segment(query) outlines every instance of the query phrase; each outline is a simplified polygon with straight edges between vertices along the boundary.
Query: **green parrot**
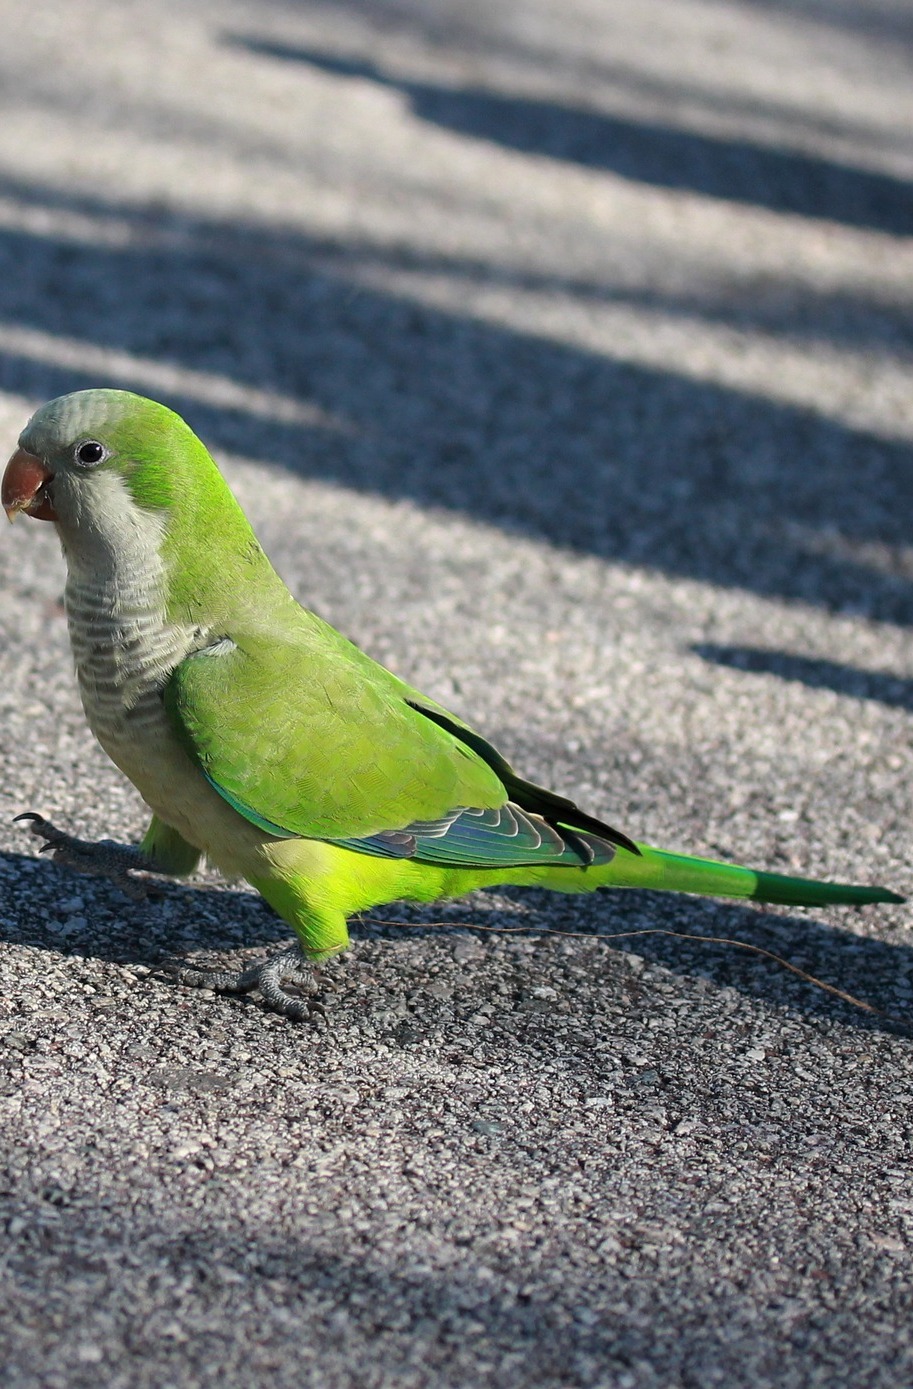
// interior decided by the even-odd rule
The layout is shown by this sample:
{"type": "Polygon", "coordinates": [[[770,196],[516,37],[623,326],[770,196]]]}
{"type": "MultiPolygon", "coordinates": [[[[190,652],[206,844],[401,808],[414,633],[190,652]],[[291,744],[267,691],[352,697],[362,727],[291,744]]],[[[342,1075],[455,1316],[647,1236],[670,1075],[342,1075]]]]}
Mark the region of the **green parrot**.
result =
{"type": "Polygon", "coordinates": [[[180,417],[162,405],[118,389],[94,389],[65,395],[41,407],[27,424],[2,479],[2,503],[11,520],[20,512],[56,524],[67,566],[65,604],[80,693],[90,727],[107,754],[138,789],[153,816],[140,846],[89,845],[29,812],[23,818],[62,864],[111,876],[129,891],[136,868],[175,876],[191,873],[203,855],[229,878],[245,878],[295,931],[297,945],[244,972],[182,970],[184,983],[236,992],[258,990],[269,1006],[294,1019],[306,1017],[312,1005],[286,986],[308,981],[309,965],[347,947],[349,915],[397,899],[428,902],[498,885],[533,885],[568,892],[637,887],[810,906],[904,901],[887,889],[810,881],[666,852],[635,842],[558,795],[525,781],[478,731],[383,668],[294,599],[271,565],[209,453],[180,417]]]}

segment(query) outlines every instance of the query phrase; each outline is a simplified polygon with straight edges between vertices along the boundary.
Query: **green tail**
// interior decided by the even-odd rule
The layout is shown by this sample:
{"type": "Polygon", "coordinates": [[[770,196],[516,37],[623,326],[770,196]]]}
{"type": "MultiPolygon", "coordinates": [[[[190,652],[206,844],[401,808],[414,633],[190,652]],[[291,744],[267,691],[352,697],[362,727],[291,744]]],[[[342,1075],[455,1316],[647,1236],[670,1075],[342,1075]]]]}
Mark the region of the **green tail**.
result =
{"type": "MultiPolygon", "coordinates": [[[[669,853],[639,843],[640,858],[620,847],[611,862],[585,871],[594,886],[633,887],[754,900],[796,906],[817,906],[832,904],[902,903],[907,899],[885,888],[827,882],[758,871],[711,860],[669,853]]],[[[557,872],[551,882],[558,887],[557,872]]]]}

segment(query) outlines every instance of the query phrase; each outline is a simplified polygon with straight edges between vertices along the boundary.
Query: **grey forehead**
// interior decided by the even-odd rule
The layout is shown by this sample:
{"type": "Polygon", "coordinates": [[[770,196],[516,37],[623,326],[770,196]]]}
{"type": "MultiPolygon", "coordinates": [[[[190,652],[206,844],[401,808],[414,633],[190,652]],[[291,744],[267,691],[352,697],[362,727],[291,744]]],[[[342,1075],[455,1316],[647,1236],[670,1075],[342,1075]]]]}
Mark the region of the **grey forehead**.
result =
{"type": "Polygon", "coordinates": [[[96,390],[86,390],[59,397],[42,406],[32,417],[20,435],[19,444],[26,450],[40,455],[82,436],[102,429],[118,411],[120,404],[119,397],[128,393],[96,390]]]}

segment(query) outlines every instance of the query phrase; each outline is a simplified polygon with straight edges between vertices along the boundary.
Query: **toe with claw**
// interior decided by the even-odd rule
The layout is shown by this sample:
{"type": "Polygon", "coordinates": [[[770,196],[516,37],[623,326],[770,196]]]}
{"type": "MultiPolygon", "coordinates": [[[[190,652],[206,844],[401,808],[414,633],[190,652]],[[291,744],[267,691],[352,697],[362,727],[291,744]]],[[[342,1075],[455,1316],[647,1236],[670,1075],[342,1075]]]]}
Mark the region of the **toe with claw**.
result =
{"type": "Polygon", "coordinates": [[[307,961],[296,945],[244,970],[236,971],[199,969],[193,966],[177,966],[170,972],[177,982],[190,987],[211,989],[217,992],[244,994],[257,990],[270,1009],[296,1022],[320,1019],[328,1026],[327,1014],[319,998],[314,996],[316,974],[314,966],[307,961]],[[287,991],[286,982],[305,990],[305,996],[287,991]]]}
{"type": "Polygon", "coordinates": [[[81,873],[108,878],[126,895],[134,900],[142,900],[148,895],[148,886],[144,881],[131,875],[136,871],[154,871],[154,865],[138,848],[108,840],[93,842],[80,839],[59,829],[43,817],[33,812],[26,812],[14,817],[14,822],[23,822],[28,832],[44,841],[40,853],[49,853],[55,863],[81,873]]]}

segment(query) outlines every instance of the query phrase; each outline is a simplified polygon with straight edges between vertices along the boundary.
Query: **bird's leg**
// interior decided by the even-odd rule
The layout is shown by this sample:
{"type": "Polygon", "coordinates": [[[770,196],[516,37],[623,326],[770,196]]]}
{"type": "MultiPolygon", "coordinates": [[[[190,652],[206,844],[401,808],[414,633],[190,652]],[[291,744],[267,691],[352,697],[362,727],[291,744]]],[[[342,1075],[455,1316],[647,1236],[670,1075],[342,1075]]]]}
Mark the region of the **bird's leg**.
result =
{"type": "Polygon", "coordinates": [[[319,1017],[328,1025],[327,1015],[318,998],[312,996],[318,976],[314,964],[308,961],[297,944],[243,970],[237,971],[199,969],[193,966],[178,966],[173,974],[178,983],[192,987],[211,989],[218,992],[245,994],[257,989],[270,1009],[294,1021],[304,1021],[319,1017]],[[305,989],[310,996],[303,997],[289,992],[285,986],[286,981],[305,989]]]}
{"type": "Polygon", "coordinates": [[[54,862],[79,873],[108,878],[127,896],[138,901],[147,897],[148,888],[144,881],[131,875],[136,871],[156,872],[156,866],[138,847],[120,844],[112,840],[86,841],[62,831],[38,814],[27,812],[14,817],[15,821],[26,822],[26,831],[45,841],[40,852],[50,854],[54,862]]]}

